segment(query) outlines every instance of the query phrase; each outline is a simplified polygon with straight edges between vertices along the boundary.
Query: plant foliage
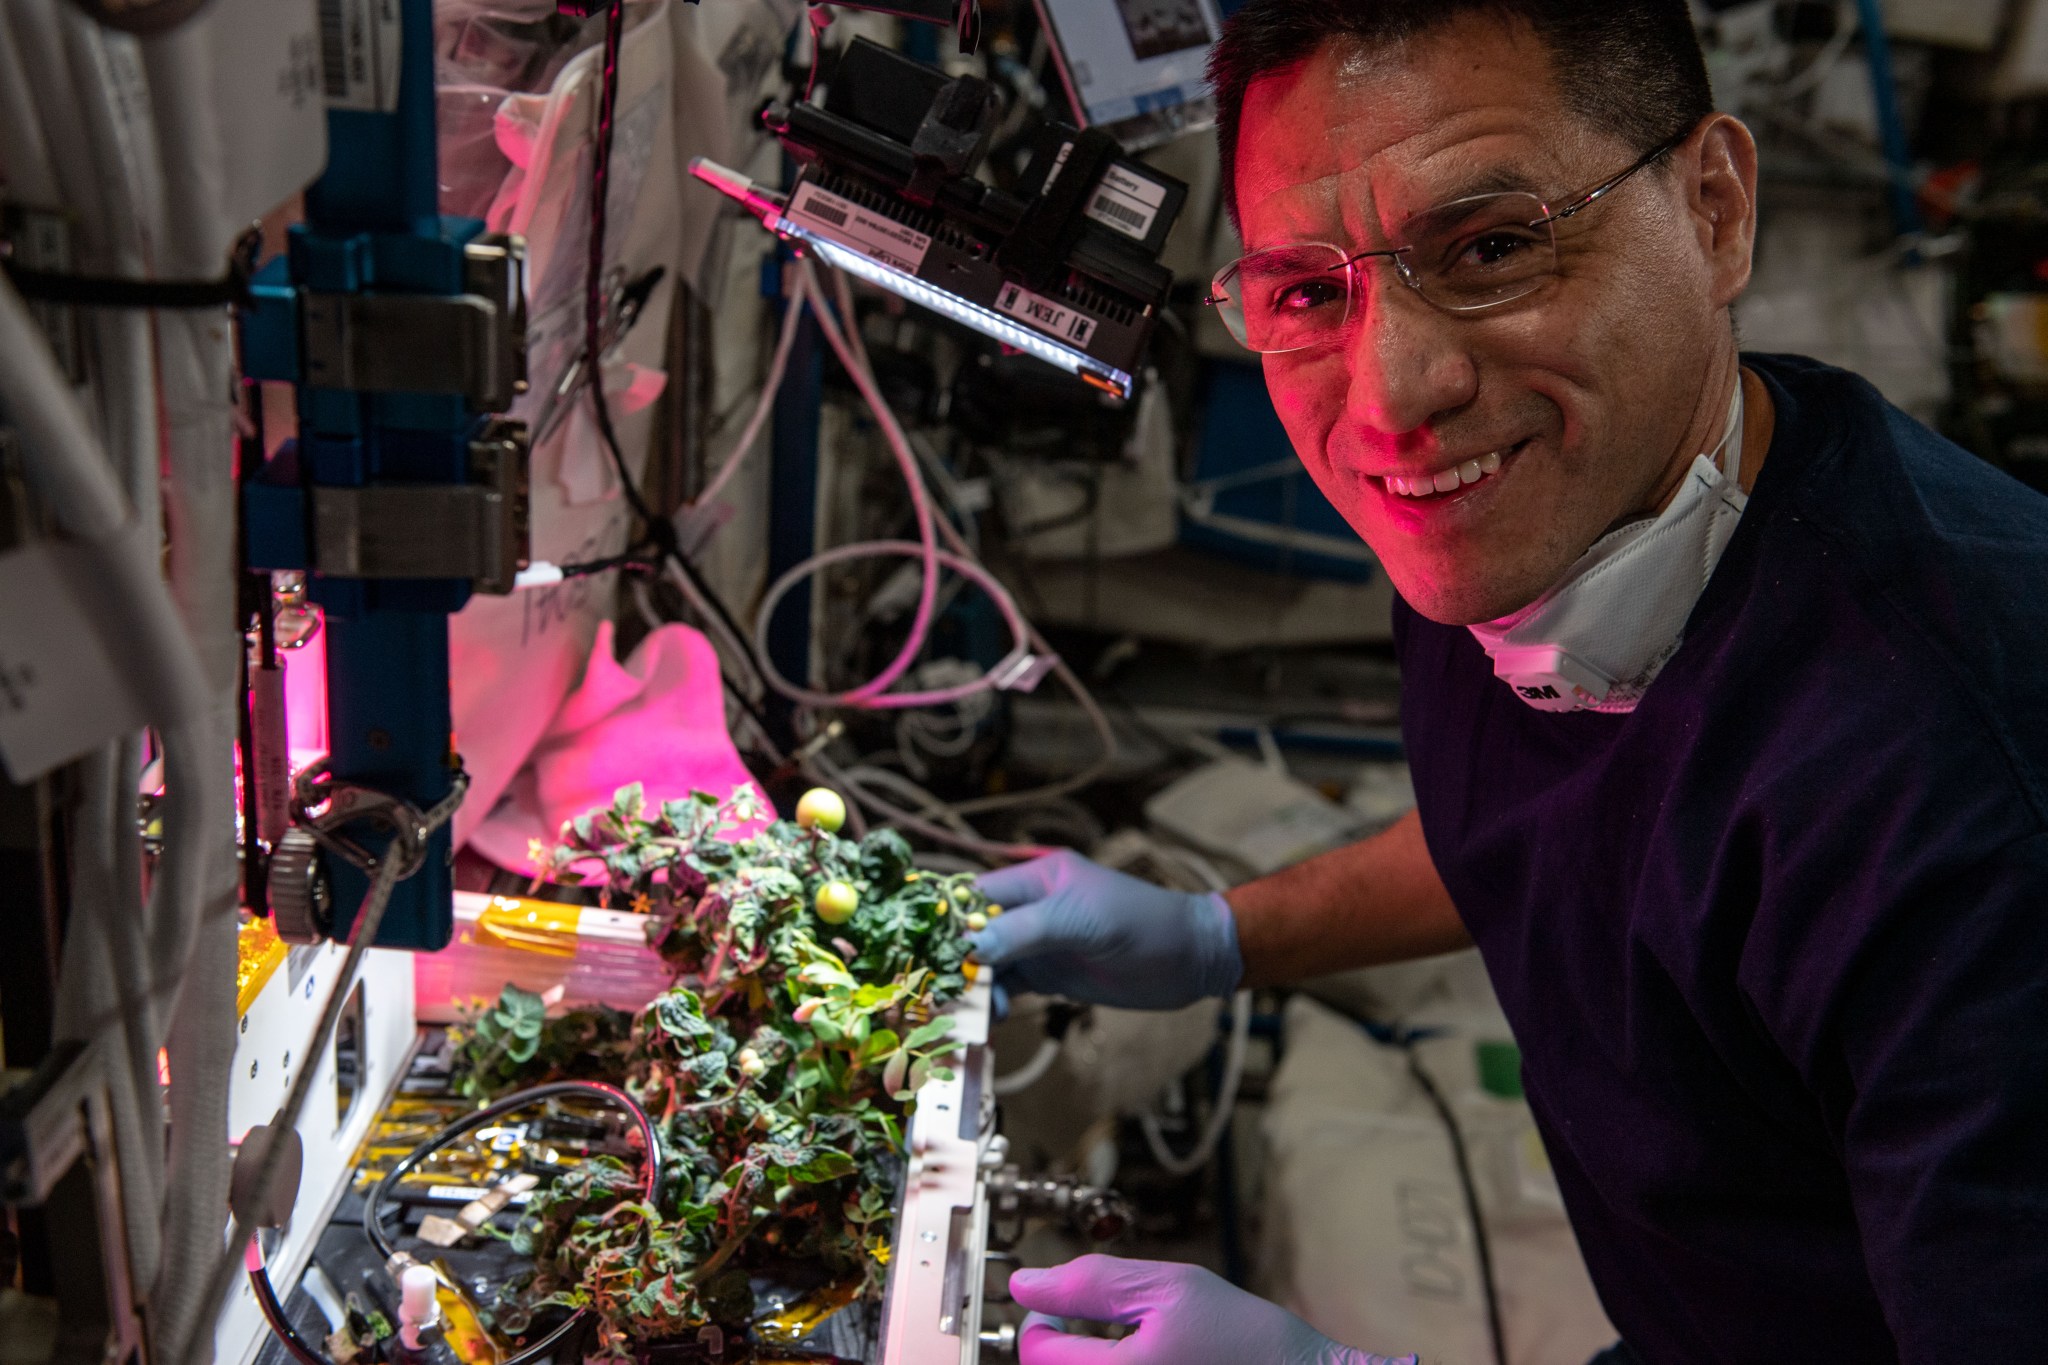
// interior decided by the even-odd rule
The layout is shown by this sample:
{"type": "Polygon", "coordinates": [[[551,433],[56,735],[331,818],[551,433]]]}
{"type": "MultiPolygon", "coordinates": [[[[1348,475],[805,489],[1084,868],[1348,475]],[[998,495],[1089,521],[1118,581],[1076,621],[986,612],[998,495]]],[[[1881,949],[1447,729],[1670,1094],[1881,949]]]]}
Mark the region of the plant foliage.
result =
{"type": "Polygon", "coordinates": [[[965,916],[987,908],[968,877],[919,873],[901,836],[880,830],[857,842],[780,820],[751,837],[737,837],[760,816],[748,789],[723,802],[703,794],[650,807],[637,785],[620,789],[611,805],[565,823],[559,847],[534,850],[539,877],[564,881],[602,874],[604,898],[650,915],[650,939],[679,974],[679,983],[630,1018],[614,1010],[580,1009],[550,1020],[541,997],[511,987],[471,1017],[458,1038],[458,1084],[477,1100],[562,1075],[622,1083],[651,1114],[662,1146],[664,1183],[648,1203],[635,1165],[604,1156],[588,1161],[535,1193],[513,1235],[515,1248],[536,1258],[520,1307],[526,1313],[554,1305],[595,1310],[606,1350],[623,1359],[633,1344],[692,1332],[703,1323],[741,1324],[751,1315],[746,1270],[779,1261],[807,1261],[879,1291],[909,1100],[927,1076],[946,1077],[949,1023],[932,1012],[965,988],[965,916]],[[860,904],[845,923],[825,924],[812,910],[818,887],[833,880],[853,885],[860,904]]]}

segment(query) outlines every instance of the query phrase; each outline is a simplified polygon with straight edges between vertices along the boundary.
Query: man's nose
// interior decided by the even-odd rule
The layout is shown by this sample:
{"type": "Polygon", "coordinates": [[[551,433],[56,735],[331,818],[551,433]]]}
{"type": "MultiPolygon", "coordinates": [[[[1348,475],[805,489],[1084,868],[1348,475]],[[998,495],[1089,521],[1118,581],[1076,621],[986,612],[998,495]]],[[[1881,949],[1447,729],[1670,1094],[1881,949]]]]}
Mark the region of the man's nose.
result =
{"type": "Polygon", "coordinates": [[[1386,435],[1401,436],[1420,429],[1432,419],[1470,403],[1477,393],[1477,366],[1459,337],[1459,320],[1439,311],[1404,283],[1391,261],[1359,262],[1356,286],[1358,293],[1346,343],[1348,417],[1386,435]]]}

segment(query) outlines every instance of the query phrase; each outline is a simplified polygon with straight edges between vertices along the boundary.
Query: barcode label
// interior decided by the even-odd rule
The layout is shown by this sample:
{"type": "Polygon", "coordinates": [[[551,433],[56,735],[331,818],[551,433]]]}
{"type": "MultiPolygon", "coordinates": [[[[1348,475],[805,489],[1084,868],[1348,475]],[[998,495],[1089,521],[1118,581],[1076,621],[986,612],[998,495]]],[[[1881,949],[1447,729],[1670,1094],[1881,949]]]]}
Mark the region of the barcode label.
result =
{"type": "Polygon", "coordinates": [[[317,0],[322,88],[329,107],[391,113],[397,106],[402,17],[400,0],[317,0]]]}
{"type": "Polygon", "coordinates": [[[831,204],[820,202],[813,202],[809,207],[810,212],[814,217],[843,228],[848,220],[847,214],[831,204]]]}
{"type": "Polygon", "coordinates": [[[1144,213],[1130,208],[1106,195],[1098,194],[1091,206],[1094,215],[1100,220],[1105,218],[1130,226],[1141,234],[1149,227],[1150,220],[1144,213]]]}
{"type": "Polygon", "coordinates": [[[811,183],[804,183],[796,190],[782,216],[789,223],[808,230],[837,245],[858,252],[879,263],[908,274],[916,274],[930,246],[931,237],[811,183]]]}
{"type": "Polygon", "coordinates": [[[1137,175],[1113,163],[1106,170],[1095,188],[1084,215],[1136,240],[1144,241],[1150,234],[1166,198],[1165,187],[1137,175]]]}
{"type": "Polygon", "coordinates": [[[999,310],[1078,348],[1086,348],[1098,324],[1095,319],[1078,310],[1023,289],[1014,283],[1006,283],[999,292],[996,303],[999,310]]]}
{"type": "Polygon", "coordinates": [[[349,89],[344,0],[319,0],[318,10],[321,68],[324,95],[331,102],[339,102],[347,97],[349,89]]]}

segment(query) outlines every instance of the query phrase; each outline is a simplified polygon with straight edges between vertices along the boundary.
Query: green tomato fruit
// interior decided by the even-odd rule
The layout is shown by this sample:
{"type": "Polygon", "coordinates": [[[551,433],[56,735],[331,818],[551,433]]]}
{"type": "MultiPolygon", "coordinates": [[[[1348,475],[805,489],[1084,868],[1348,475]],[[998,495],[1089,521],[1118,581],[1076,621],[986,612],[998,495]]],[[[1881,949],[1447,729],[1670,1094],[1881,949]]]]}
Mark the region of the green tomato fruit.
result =
{"type": "Polygon", "coordinates": [[[835,791],[821,787],[808,790],[799,800],[795,816],[798,825],[806,829],[818,829],[828,833],[836,833],[844,823],[847,811],[844,801],[835,791]]]}
{"type": "Polygon", "coordinates": [[[814,899],[814,909],[819,918],[827,923],[836,925],[845,923],[853,916],[859,905],[858,891],[849,883],[842,881],[830,881],[821,886],[814,899]]]}

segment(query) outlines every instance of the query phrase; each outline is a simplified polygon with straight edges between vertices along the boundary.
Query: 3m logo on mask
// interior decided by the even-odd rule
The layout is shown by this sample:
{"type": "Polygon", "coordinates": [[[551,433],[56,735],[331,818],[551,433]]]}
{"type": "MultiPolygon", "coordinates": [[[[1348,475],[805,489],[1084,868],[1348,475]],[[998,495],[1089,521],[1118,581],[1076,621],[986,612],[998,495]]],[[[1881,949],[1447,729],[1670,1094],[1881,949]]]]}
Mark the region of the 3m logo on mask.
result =
{"type": "Polygon", "coordinates": [[[1561,694],[1555,686],[1543,685],[1539,686],[1518,686],[1515,690],[1525,699],[1530,701],[1561,700],[1561,694]]]}

